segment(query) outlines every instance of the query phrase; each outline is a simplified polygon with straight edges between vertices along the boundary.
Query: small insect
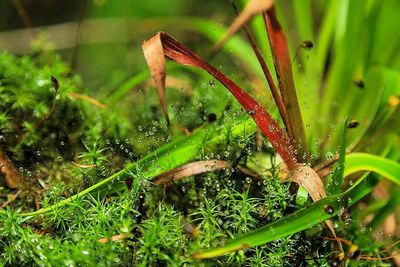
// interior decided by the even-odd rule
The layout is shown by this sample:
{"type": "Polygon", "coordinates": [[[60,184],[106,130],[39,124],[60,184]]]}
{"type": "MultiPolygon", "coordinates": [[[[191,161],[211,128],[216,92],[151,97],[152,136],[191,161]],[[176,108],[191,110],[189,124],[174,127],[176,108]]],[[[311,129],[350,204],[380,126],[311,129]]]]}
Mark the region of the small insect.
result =
{"type": "Polygon", "coordinates": [[[353,120],[346,126],[349,128],[357,128],[359,126],[359,122],[355,120],[353,120]]]}
{"type": "Polygon", "coordinates": [[[356,86],[361,89],[364,89],[365,88],[365,84],[364,84],[363,80],[359,79],[355,79],[353,82],[355,86],[356,86]]]}
{"type": "Polygon", "coordinates": [[[325,205],[324,207],[324,211],[328,214],[330,215],[334,214],[334,208],[330,205],[325,205]]]}

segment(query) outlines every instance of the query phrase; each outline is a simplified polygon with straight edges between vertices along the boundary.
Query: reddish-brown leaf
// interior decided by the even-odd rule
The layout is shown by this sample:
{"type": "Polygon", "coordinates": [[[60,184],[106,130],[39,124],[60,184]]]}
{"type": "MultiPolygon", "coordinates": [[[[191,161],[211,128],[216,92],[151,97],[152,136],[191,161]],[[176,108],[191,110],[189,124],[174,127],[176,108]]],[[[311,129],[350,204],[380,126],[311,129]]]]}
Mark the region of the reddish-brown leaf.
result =
{"type": "Polygon", "coordinates": [[[296,145],[296,149],[298,150],[297,159],[301,162],[305,162],[308,156],[305,132],[300,107],[298,101],[292,72],[290,56],[286,37],[284,32],[276,17],[274,7],[272,7],[263,13],[265,24],[267,29],[267,33],[270,44],[271,50],[274,60],[275,69],[277,76],[282,99],[284,104],[287,116],[287,127],[289,135],[296,145]]]}
{"type": "MultiPolygon", "coordinates": [[[[251,116],[263,133],[270,141],[272,145],[281,156],[290,169],[294,167],[295,161],[291,148],[290,141],[285,132],[263,107],[258,103],[235,83],[218,70],[196,54],[181,44],[176,40],[164,32],[160,32],[143,44],[143,48],[145,51],[146,59],[151,57],[151,61],[147,61],[150,68],[153,72],[164,69],[165,76],[165,65],[156,67],[152,64],[166,64],[162,61],[153,58],[162,54],[166,57],[178,63],[203,69],[209,73],[222,83],[234,96],[242,106],[251,116]]],[[[165,81],[158,83],[158,90],[161,91],[165,89],[165,81]]]]}

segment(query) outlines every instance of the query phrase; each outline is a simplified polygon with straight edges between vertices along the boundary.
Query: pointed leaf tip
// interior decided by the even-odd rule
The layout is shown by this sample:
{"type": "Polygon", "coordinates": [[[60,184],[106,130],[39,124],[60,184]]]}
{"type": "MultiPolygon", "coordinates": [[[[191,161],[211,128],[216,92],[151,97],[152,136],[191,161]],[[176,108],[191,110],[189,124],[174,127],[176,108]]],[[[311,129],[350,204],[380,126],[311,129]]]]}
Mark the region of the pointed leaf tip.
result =
{"type": "Polygon", "coordinates": [[[166,74],[165,59],[163,51],[163,48],[160,37],[159,37],[161,33],[158,33],[147,41],[143,42],[142,47],[143,52],[152,77],[155,83],[159,98],[162,109],[163,112],[168,125],[170,124],[169,115],[168,115],[166,98],[165,95],[165,86],[166,74]]]}
{"type": "Polygon", "coordinates": [[[246,23],[255,15],[262,12],[267,10],[273,6],[274,2],[273,0],[250,0],[244,9],[239,15],[232,23],[228,29],[225,34],[215,45],[213,49],[212,48],[213,53],[217,53],[232,36],[246,23]]]}

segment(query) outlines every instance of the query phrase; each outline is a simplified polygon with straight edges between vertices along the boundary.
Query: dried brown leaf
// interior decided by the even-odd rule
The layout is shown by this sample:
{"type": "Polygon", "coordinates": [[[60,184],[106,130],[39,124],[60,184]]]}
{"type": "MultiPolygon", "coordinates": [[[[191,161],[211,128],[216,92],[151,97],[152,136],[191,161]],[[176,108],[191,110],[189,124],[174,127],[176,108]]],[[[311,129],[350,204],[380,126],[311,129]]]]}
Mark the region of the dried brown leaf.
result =
{"type": "Polygon", "coordinates": [[[169,115],[168,115],[166,98],[165,93],[166,74],[165,59],[163,50],[163,46],[161,38],[157,35],[142,44],[142,46],[144,55],[150,71],[152,77],[155,83],[159,98],[162,109],[163,112],[168,125],[170,124],[169,115]]]}
{"type": "Polygon", "coordinates": [[[96,99],[87,95],[82,94],[74,92],[70,92],[69,95],[70,96],[76,99],[84,100],[85,101],[101,109],[104,109],[108,106],[102,103],[96,99]]]}
{"type": "Polygon", "coordinates": [[[94,164],[84,164],[78,163],[71,161],[72,164],[77,167],[82,168],[93,168],[97,166],[94,164]]]}
{"type": "MultiPolygon", "coordinates": [[[[304,187],[309,194],[313,201],[315,202],[327,196],[321,179],[317,173],[313,169],[307,165],[301,164],[296,164],[294,168],[290,170],[290,174],[283,178],[283,179],[287,181],[294,182],[304,187]]],[[[326,224],[332,233],[335,238],[336,236],[335,231],[331,220],[326,220],[326,224]]]]}
{"type": "Polygon", "coordinates": [[[131,237],[131,234],[119,234],[114,236],[113,236],[109,238],[101,238],[98,240],[99,242],[104,244],[109,242],[112,241],[112,242],[121,241],[131,237]]]}
{"type": "Polygon", "coordinates": [[[0,149],[0,173],[4,174],[6,183],[9,188],[22,190],[25,189],[25,185],[23,177],[8,157],[4,151],[0,149]]]}
{"type": "Polygon", "coordinates": [[[153,181],[156,184],[160,185],[165,184],[169,184],[170,182],[192,176],[194,175],[212,171],[229,168],[232,167],[230,163],[226,161],[216,160],[208,160],[204,161],[201,161],[185,164],[175,169],[162,174],[154,178],[153,181]]]}
{"type": "Polygon", "coordinates": [[[221,49],[229,38],[233,35],[248,21],[255,15],[262,12],[267,10],[273,6],[274,0],[250,0],[244,9],[236,19],[232,23],[228,29],[223,37],[217,42],[212,51],[215,53],[221,49]]]}

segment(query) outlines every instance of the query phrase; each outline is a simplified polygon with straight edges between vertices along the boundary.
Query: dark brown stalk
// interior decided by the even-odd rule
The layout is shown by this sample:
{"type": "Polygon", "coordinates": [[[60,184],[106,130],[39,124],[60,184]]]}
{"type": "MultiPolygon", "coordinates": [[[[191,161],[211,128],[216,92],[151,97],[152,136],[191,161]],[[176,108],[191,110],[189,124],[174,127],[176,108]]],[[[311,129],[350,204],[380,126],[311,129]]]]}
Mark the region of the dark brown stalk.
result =
{"type": "Polygon", "coordinates": [[[36,40],[36,36],[37,38],[35,31],[33,30],[33,26],[20,0],[13,0],[14,7],[16,8],[17,12],[21,19],[25,28],[28,29],[29,32],[31,36],[32,40],[36,40]]]}

